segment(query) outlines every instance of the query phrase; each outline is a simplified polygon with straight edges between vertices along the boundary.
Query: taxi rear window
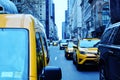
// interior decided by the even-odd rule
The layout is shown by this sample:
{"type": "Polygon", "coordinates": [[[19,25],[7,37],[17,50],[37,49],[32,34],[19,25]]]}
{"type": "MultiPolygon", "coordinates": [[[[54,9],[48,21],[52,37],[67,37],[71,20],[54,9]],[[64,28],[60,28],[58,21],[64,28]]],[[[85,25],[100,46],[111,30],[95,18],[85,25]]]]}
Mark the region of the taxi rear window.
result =
{"type": "Polygon", "coordinates": [[[28,39],[29,41],[28,37],[29,39],[28,34],[28,30],[24,29],[13,29],[9,28],[11,29],[0,29],[0,80],[28,80],[28,64],[29,66],[28,61],[28,57],[29,49],[28,44],[29,43],[28,39]]]}

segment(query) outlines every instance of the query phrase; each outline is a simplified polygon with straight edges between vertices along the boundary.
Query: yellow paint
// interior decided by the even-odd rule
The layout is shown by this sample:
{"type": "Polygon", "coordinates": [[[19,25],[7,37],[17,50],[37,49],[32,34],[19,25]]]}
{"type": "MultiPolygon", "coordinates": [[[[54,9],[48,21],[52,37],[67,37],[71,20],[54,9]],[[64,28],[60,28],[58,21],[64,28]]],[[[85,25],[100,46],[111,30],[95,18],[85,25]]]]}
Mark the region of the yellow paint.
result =
{"type": "MultiPolygon", "coordinates": [[[[36,36],[36,31],[38,31],[44,34],[45,36],[45,33],[42,27],[41,30],[38,30],[34,27],[36,27],[35,22],[35,18],[32,16],[28,14],[0,14],[0,28],[24,28],[28,30],[29,32],[29,60],[30,60],[28,64],[29,64],[29,80],[37,80],[37,59],[36,44],[36,40],[35,36],[36,38],[35,34],[36,36]]],[[[47,63],[46,58],[46,54],[43,56],[45,57],[43,61],[44,61],[46,67],[47,63]]],[[[39,27],[41,27],[40,24],[39,27]]]]}
{"type": "MultiPolygon", "coordinates": [[[[99,55],[97,53],[98,48],[82,48],[78,47],[76,50],[77,60],[78,65],[79,64],[83,64],[86,63],[84,62],[88,60],[91,61],[96,61],[97,64],[99,62],[97,62],[99,58],[99,55]],[[82,53],[80,52],[84,52],[84,54],[82,53]]],[[[97,38],[88,38],[86,39],[82,39],[85,40],[100,40],[97,38]]],[[[80,42],[79,40],[79,42],[78,45],[80,42]]]]}

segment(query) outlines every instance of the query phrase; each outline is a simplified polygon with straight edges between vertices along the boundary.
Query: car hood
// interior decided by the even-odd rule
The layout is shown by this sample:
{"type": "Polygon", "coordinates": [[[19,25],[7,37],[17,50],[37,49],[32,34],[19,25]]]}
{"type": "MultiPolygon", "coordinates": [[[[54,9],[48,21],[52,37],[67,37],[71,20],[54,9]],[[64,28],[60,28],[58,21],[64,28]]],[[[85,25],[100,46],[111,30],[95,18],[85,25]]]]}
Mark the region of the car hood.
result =
{"type": "Polygon", "coordinates": [[[96,54],[98,50],[98,48],[79,48],[80,51],[83,51],[90,54],[93,53],[91,54],[96,54]]]}
{"type": "Polygon", "coordinates": [[[71,52],[75,49],[71,48],[67,48],[67,51],[71,51],[71,52]]]}

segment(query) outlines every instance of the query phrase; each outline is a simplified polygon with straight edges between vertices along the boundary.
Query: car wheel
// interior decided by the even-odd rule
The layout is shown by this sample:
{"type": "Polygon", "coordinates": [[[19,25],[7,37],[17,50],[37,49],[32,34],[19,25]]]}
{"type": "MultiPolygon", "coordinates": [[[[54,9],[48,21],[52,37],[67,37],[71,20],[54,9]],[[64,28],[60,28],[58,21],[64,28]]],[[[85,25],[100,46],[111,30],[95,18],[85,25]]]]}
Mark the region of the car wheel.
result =
{"type": "Polygon", "coordinates": [[[79,65],[81,64],[76,63],[76,66],[77,70],[83,71],[84,67],[84,65],[79,65]]]}
{"type": "Polygon", "coordinates": [[[78,64],[77,59],[77,55],[76,58],[75,63],[77,70],[81,70],[81,65],[78,64]]]}
{"type": "Polygon", "coordinates": [[[105,70],[103,65],[101,66],[100,67],[100,80],[106,80],[105,75],[105,70]]]}
{"type": "Polygon", "coordinates": [[[67,53],[65,51],[65,57],[68,61],[67,53]]]}
{"type": "Polygon", "coordinates": [[[80,67],[78,63],[76,61],[76,66],[77,70],[80,70],[80,67]]]}
{"type": "Polygon", "coordinates": [[[73,64],[76,64],[75,60],[76,56],[74,51],[73,55],[73,59],[72,57],[73,61],[73,64]]]}

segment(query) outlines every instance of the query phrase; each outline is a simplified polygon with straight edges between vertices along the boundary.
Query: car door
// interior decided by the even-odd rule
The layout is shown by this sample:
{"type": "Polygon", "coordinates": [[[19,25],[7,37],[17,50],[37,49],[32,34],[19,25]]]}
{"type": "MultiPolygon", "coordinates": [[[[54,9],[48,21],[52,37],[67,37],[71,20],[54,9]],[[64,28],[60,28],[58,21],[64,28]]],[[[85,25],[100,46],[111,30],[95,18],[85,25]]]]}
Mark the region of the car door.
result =
{"type": "Polygon", "coordinates": [[[98,51],[100,54],[100,59],[99,63],[100,67],[100,80],[106,79],[104,80],[110,80],[108,79],[109,73],[109,68],[108,70],[109,64],[108,65],[109,60],[108,62],[109,58],[108,56],[110,51],[111,51],[110,44],[111,44],[110,41],[112,37],[112,35],[113,35],[115,31],[114,28],[110,28],[112,29],[107,29],[102,36],[98,49],[98,51]]]}
{"type": "Polygon", "coordinates": [[[116,27],[113,37],[111,39],[111,48],[108,55],[109,57],[108,61],[109,60],[108,64],[109,68],[108,66],[109,72],[109,80],[120,80],[120,68],[119,70],[120,66],[120,27],[116,27]]]}

